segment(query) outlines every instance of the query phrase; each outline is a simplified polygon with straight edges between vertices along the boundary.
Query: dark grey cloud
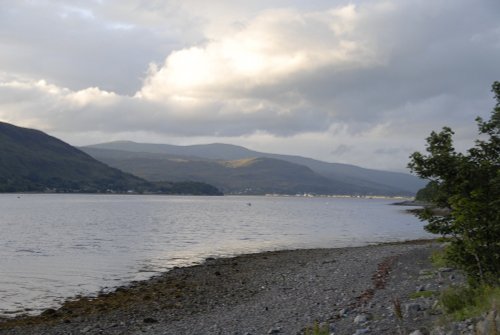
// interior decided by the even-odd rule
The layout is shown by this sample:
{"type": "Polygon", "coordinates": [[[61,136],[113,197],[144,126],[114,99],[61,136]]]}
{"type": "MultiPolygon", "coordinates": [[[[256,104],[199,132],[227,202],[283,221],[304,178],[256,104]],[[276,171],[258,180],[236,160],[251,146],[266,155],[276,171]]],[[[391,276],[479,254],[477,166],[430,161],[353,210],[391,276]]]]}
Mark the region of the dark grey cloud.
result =
{"type": "Polygon", "coordinates": [[[338,145],[330,153],[334,156],[341,156],[352,151],[353,149],[353,147],[348,145],[342,144],[338,145]]]}
{"type": "Polygon", "coordinates": [[[58,85],[76,90],[97,86],[103,89],[131,95],[140,88],[149,63],[160,62],[173,50],[183,46],[178,39],[178,32],[173,33],[156,31],[153,26],[141,26],[131,22],[123,22],[104,16],[102,12],[107,10],[96,3],[80,1],[71,2],[45,1],[16,1],[2,6],[0,13],[0,71],[11,72],[49,81],[58,85]]]}

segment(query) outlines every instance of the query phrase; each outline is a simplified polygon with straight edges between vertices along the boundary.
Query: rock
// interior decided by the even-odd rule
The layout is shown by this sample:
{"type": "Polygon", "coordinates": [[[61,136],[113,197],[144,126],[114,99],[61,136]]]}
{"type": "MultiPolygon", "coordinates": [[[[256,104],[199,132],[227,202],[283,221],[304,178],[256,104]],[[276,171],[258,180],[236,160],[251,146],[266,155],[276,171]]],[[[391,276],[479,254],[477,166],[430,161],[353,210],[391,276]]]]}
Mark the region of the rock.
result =
{"type": "Polygon", "coordinates": [[[420,330],[416,330],[412,332],[408,335],[423,335],[423,334],[420,330]]]}
{"type": "Polygon", "coordinates": [[[368,328],[365,328],[361,329],[357,329],[355,333],[354,334],[354,335],[358,335],[365,334],[370,332],[370,329],[368,328]]]}
{"type": "Polygon", "coordinates": [[[92,328],[91,326],[88,326],[84,328],[79,332],[83,333],[86,333],[90,331],[92,328]]]}
{"type": "Polygon", "coordinates": [[[495,311],[491,311],[481,320],[476,323],[474,328],[475,330],[475,334],[484,335],[492,334],[496,333],[493,331],[500,332],[500,316],[496,314],[498,313],[495,311]]]}
{"type": "Polygon", "coordinates": [[[440,272],[449,272],[453,271],[453,268],[446,267],[442,267],[438,269],[440,272]]]}
{"type": "Polygon", "coordinates": [[[330,323],[328,327],[330,334],[334,334],[336,330],[336,327],[334,323],[330,323]]]}
{"type": "Polygon", "coordinates": [[[438,308],[439,304],[439,300],[435,300],[432,304],[431,308],[434,310],[438,308]]]}
{"type": "Polygon", "coordinates": [[[358,324],[367,322],[369,320],[369,316],[365,314],[361,314],[357,315],[354,319],[354,323],[358,324]]]}
{"type": "Polygon", "coordinates": [[[270,329],[269,330],[267,333],[268,334],[277,334],[281,333],[282,329],[282,327],[274,327],[270,329]]]}
{"type": "Polygon", "coordinates": [[[419,271],[419,275],[422,276],[427,276],[432,275],[432,271],[427,269],[423,269],[419,271]]]}
{"type": "Polygon", "coordinates": [[[339,317],[346,317],[348,314],[349,310],[347,309],[340,309],[338,313],[339,317]]]}
{"type": "Polygon", "coordinates": [[[442,327],[438,327],[433,329],[432,329],[430,333],[430,335],[446,335],[446,333],[442,327]]]}
{"type": "Polygon", "coordinates": [[[420,304],[416,303],[409,303],[404,305],[404,308],[406,315],[413,315],[422,309],[420,304]]]}
{"type": "Polygon", "coordinates": [[[144,319],[143,322],[146,323],[158,323],[158,320],[155,319],[151,317],[148,317],[144,319]]]}

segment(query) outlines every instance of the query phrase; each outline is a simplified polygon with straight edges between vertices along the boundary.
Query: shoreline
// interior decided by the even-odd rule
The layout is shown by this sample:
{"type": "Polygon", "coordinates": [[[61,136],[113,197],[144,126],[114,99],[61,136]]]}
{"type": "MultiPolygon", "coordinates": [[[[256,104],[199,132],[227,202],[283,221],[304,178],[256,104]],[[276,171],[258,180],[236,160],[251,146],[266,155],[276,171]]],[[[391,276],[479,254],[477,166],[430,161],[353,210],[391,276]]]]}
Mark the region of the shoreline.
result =
{"type": "MultiPolygon", "coordinates": [[[[411,292],[415,292],[415,281],[422,270],[430,271],[429,255],[441,247],[435,240],[417,240],[355,247],[328,249],[307,249],[271,251],[225,258],[208,258],[202,264],[174,269],[145,281],[134,282],[125,287],[119,287],[113,292],[99,295],[95,298],[84,297],[68,301],[60,308],[46,310],[39,316],[0,320],[0,334],[60,334],[73,333],[100,334],[265,334],[272,331],[277,334],[300,334],[315,322],[327,322],[339,330],[356,331],[361,325],[353,323],[351,316],[367,311],[381,319],[387,318],[389,327],[398,325],[390,311],[391,301],[396,294],[403,302],[411,292]],[[397,279],[406,272],[407,279],[397,279]],[[340,315],[343,310],[346,315],[340,315]]],[[[413,320],[407,326],[416,327],[413,320]]],[[[432,322],[431,318],[424,323],[432,322]]]]}
{"type": "Polygon", "coordinates": [[[121,291],[130,289],[139,284],[146,283],[160,277],[162,277],[172,271],[176,271],[180,269],[202,266],[209,262],[229,260],[241,257],[256,257],[272,253],[293,252],[298,252],[310,250],[338,250],[389,245],[412,244],[424,244],[438,241],[438,239],[431,239],[421,238],[419,239],[398,241],[378,242],[368,242],[363,244],[350,246],[332,247],[295,248],[287,249],[260,250],[253,252],[238,253],[221,255],[208,255],[204,258],[196,261],[174,266],[162,272],[157,272],[150,277],[145,279],[133,280],[113,287],[109,287],[93,292],[89,292],[85,294],[78,294],[64,298],[62,303],[57,306],[51,306],[35,310],[29,309],[24,313],[20,311],[8,311],[0,315],[0,325],[5,322],[17,319],[24,319],[37,318],[47,310],[59,310],[65,303],[75,301],[82,299],[93,300],[99,297],[115,293],[117,290],[121,291]]]}

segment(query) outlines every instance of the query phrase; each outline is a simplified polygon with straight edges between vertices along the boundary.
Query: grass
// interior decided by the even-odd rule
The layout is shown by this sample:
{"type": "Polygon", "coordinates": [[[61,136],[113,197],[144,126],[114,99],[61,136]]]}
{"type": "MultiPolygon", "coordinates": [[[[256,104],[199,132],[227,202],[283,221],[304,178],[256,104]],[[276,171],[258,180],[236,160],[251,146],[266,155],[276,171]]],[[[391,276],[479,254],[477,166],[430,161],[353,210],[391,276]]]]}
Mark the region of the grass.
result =
{"type": "Polygon", "coordinates": [[[450,264],[446,257],[446,249],[442,249],[434,251],[433,252],[431,256],[431,263],[437,268],[450,266],[450,264]]]}
{"type": "Polygon", "coordinates": [[[475,288],[463,286],[461,287],[451,287],[443,291],[440,296],[440,304],[445,312],[454,320],[463,320],[476,317],[493,309],[500,305],[500,287],[482,286],[475,288]]]}
{"type": "MultiPolygon", "coordinates": [[[[440,293],[439,299],[439,303],[444,312],[453,320],[458,321],[477,317],[493,309],[497,309],[500,305],[500,287],[494,286],[481,285],[477,287],[463,286],[451,286],[440,293]]],[[[438,268],[451,266],[453,265],[447,260],[446,248],[434,251],[431,256],[431,261],[434,267],[438,268]]],[[[412,293],[411,298],[418,298],[419,294],[431,296],[436,292],[425,291],[412,293]]]]}
{"type": "Polygon", "coordinates": [[[394,297],[393,299],[392,297],[393,310],[394,314],[397,318],[398,320],[402,320],[403,316],[401,304],[400,300],[398,297],[394,297]]]}
{"type": "Polygon", "coordinates": [[[435,296],[437,293],[433,291],[424,290],[424,291],[415,292],[410,294],[409,297],[411,299],[425,298],[429,298],[435,296]]]}
{"type": "Polygon", "coordinates": [[[305,335],[330,335],[328,323],[321,326],[317,323],[319,322],[315,322],[311,329],[309,327],[305,329],[305,335]]]}

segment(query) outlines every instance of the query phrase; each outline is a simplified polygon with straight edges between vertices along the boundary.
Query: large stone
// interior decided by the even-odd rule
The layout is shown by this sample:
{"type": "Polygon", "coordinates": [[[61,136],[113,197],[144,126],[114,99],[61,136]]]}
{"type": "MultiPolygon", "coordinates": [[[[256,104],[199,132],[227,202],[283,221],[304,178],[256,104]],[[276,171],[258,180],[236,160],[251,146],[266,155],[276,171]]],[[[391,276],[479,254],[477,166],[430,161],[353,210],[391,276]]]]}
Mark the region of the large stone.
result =
{"type": "Polygon", "coordinates": [[[270,329],[269,330],[267,333],[268,334],[277,334],[281,333],[282,329],[281,327],[274,327],[270,329]]]}
{"type": "Polygon", "coordinates": [[[348,315],[349,311],[348,309],[340,309],[338,313],[339,317],[346,317],[348,315]]]}
{"type": "Polygon", "coordinates": [[[365,314],[361,314],[357,315],[354,319],[354,323],[358,324],[367,322],[369,320],[369,316],[365,314]]]}
{"type": "Polygon", "coordinates": [[[441,327],[437,327],[437,328],[432,329],[430,333],[430,335],[446,335],[446,334],[445,330],[441,327]]]}
{"type": "Polygon", "coordinates": [[[404,305],[404,309],[407,316],[411,316],[416,314],[416,313],[422,309],[421,305],[417,303],[409,303],[404,305]]]}
{"type": "Polygon", "coordinates": [[[158,323],[158,320],[154,318],[150,317],[145,317],[147,318],[144,318],[143,322],[146,323],[158,323]]]}
{"type": "Polygon", "coordinates": [[[80,333],[88,333],[92,328],[91,326],[87,326],[80,330],[80,333]]]}

